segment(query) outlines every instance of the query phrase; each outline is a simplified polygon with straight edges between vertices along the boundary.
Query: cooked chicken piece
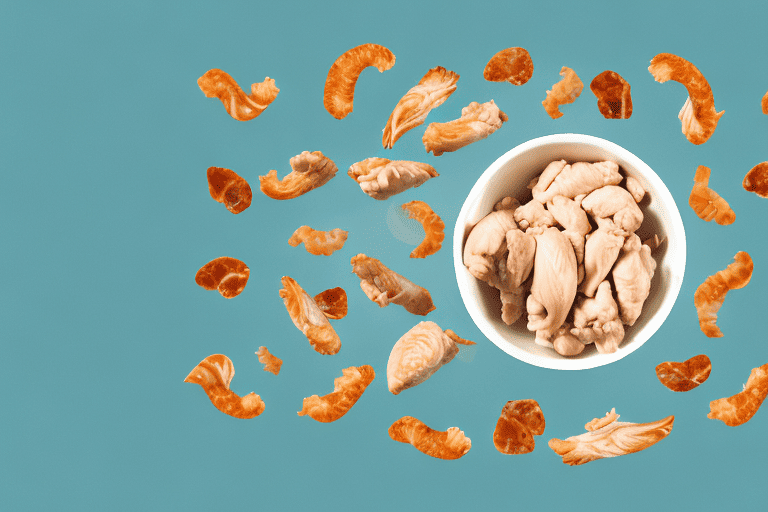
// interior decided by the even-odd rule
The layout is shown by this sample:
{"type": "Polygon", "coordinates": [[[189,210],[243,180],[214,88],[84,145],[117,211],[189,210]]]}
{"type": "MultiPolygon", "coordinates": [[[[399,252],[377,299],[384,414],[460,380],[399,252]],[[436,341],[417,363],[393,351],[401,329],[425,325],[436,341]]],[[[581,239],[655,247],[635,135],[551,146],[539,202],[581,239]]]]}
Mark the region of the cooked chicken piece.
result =
{"type": "Polygon", "coordinates": [[[547,202],[547,209],[551,214],[557,223],[565,228],[563,234],[568,238],[572,245],[577,259],[577,264],[583,263],[584,259],[585,235],[591,231],[591,226],[586,213],[578,201],[558,195],[547,202]]]}
{"type": "Polygon", "coordinates": [[[259,395],[252,392],[241,397],[230,389],[230,383],[235,373],[234,367],[231,360],[223,354],[215,354],[207,357],[196,366],[184,380],[184,382],[199,384],[204,390],[215,407],[225,414],[242,419],[249,419],[260,415],[265,409],[265,404],[259,395]]]}
{"type": "Polygon", "coordinates": [[[724,269],[710,276],[699,286],[694,294],[694,304],[696,308],[701,331],[708,337],[722,337],[723,333],[716,324],[717,314],[724,301],[727,293],[731,290],[743,288],[750,282],[754,266],[752,259],[748,253],[741,251],[734,256],[734,261],[724,269]]]}
{"type": "Polygon", "coordinates": [[[261,192],[274,199],[283,200],[295,198],[323,185],[335,176],[338,170],[334,162],[318,151],[311,152],[305,151],[298,155],[293,157],[289,161],[292,171],[281,180],[277,180],[277,170],[270,170],[266,176],[259,176],[261,192]]]}
{"type": "Polygon", "coordinates": [[[627,176],[625,184],[626,188],[630,193],[634,199],[637,203],[641,202],[646,193],[646,191],[638,180],[631,176],[627,176]]]}
{"type": "Polygon", "coordinates": [[[342,376],[335,379],[333,392],[323,396],[313,395],[304,399],[302,410],[296,413],[300,416],[308,415],[314,420],[325,423],[329,423],[337,420],[346,414],[359,399],[375,377],[375,371],[369,364],[357,367],[353,366],[342,370],[342,376]]]}
{"type": "Polygon", "coordinates": [[[706,416],[711,419],[719,419],[727,425],[732,427],[744,424],[754,416],[768,395],[768,363],[759,367],[753,368],[746,383],[741,392],[735,395],[715,400],[710,402],[710,413],[706,416]]]}
{"type": "Polygon", "coordinates": [[[584,350],[585,344],[580,341],[579,338],[572,334],[569,324],[566,322],[556,331],[552,338],[553,347],[558,354],[565,356],[572,356],[580,354],[584,350]]]}
{"type": "Polygon", "coordinates": [[[620,228],[628,232],[635,232],[643,222],[643,214],[632,195],[624,188],[614,185],[608,185],[597,189],[587,195],[581,203],[581,207],[595,218],[607,218],[612,217],[614,223],[620,228]]]}
{"type": "Polygon", "coordinates": [[[627,239],[613,268],[612,275],[616,290],[621,319],[624,324],[633,325],[639,316],[643,305],[650,292],[651,281],[657,264],[652,256],[650,247],[642,244],[638,236],[632,233],[627,239]]]}
{"type": "Polygon", "coordinates": [[[354,164],[348,169],[348,175],[358,183],[363,191],[374,199],[383,200],[400,193],[410,188],[419,186],[431,178],[439,176],[433,167],[424,163],[409,161],[393,161],[383,158],[373,157],[354,164]]]}
{"type": "Polygon", "coordinates": [[[563,116],[559,109],[561,105],[572,103],[578,98],[583,89],[583,83],[579,78],[573,69],[563,66],[560,73],[563,78],[558,82],[553,85],[551,90],[546,91],[546,97],[542,104],[548,114],[553,120],[563,116]]]}
{"type": "Polygon", "coordinates": [[[234,214],[240,213],[250,206],[252,199],[252,191],[247,181],[230,169],[217,167],[209,167],[207,171],[207,177],[210,195],[216,201],[225,205],[228,210],[234,214]]]}
{"type": "Polygon", "coordinates": [[[441,248],[445,235],[444,233],[445,225],[441,218],[434,212],[428,204],[422,201],[415,200],[402,205],[402,208],[408,212],[410,218],[415,219],[422,224],[425,234],[423,241],[410,253],[410,258],[424,258],[435,253],[441,248]]]}
{"type": "Polygon", "coordinates": [[[551,212],[546,209],[543,204],[533,200],[524,205],[520,206],[514,210],[514,218],[521,230],[526,230],[531,227],[549,227],[554,226],[555,220],[551,212]]]}
{"type": "Polygon", "coordinates": [[[511,230],[517,230],[517,225],[514,220],[515,210],[502,209],[488,214],[473,227],[464,246],[463,256],[464,264],[475,278],[484,281],[490,285],[498,288],[499,280],[497,263],[508,249],[506,242],[506,233],[511,230]]]}
{"type": "Polygon", "coordinates": [[[428,153],[433,152],[434,156],[439,156],[446,152],[455,151],[474,142],[484,139],[497,130],[509,119],[497,106],[492,99],[491,101],[481,104],[473,102],[462,109],[462,114],[460,118],[446,123],[431,123],[427,128],[423,136],[423,142],[428,153]]]}
{"type": "Polygon", "coordinates": [[[315,230],[310,227],[305,225],[298,228],[288,240],[288,244],[295,247],[302,243],[308,253],[315,255],[322,255],[329,256],[334,252],[341,249],[344,245],[348,236],[348,232],[338,228],[328,231],[315,230]]]}
{"type": "Polygon", "coordinates": [[[599,353],[614,353],[623,340],[625,332],[622,323],[619,319],[618,306],[613,298],[610,282],[606,279],[600,283],[594,298],[580,296],[576,298],[573,310],[573,327],[570,332],[584,344],[595,343],[596,348],[599,353]]]}
{"type": "Polygon", "coordinates": [[[421,452],[433,457],[448,460],[455,460],[466,454],[471,448],[471,440],[457,427],[451,427],[444,431],[433,430],[421,421],[411,416],[404,416],[392,424],[388,431],[391,438],[396,441],[412,445],[421,452]]]}
{"type": "Polygon", "coordinates": [[[708,379],[711,372],[711,362],[708,356],[704,354],[699,354],[683,362],[669,361],[659,364],[655,369],[657,377],[662,384],[674,392],[686,392],[697,387],[708,379]]]}
{"type": "Polygon", "coordinates": [[[587,236],[584,249],[584,257],[585,277],[578,290],[588,297],[593,297],[598,286],[608,274],[616,261],[625,242],[626,233],[620,229],[611,221],[607,219],[598,218],[598,229],[587,236]]]}
{"type": "Polygon", "coordinates": [[[348,310],[347,295],[344,289],[340,287],[326,290],[318,294],[314,297],[314,301],[326,317],[330,319],[340,319],[346,317],[348,310]]]}
{"type": "Polygon", "coordinates": [[[570,198],[574,198],[581,194],[588,194],[601,187],[608,185],[617,185],[624,179],[619,172],[618,164],[611,161],[605,161],[593,163],[577,162],[569,166],[565,160],[551,162],[545,169],[532,189],[534,199],[542,204],[551,201],[554,196],[561,195],[570,198]]]}
{"type": "Polygon", "coordinates": [[[694,183],[689,199],[689,204],[696,214],[703,220],[708,222],[714,219],[717,224],[724,225],[732,224],[735,220],[735,213],[726,200],[708,186],[711,172],[710,168],[700,165],[695,172],[694,183]]]}
{"type": "Polygon", "coordinates": [[[257,352],[254,353],[258,356],[259,363],[264,364],[264,371],[272,372],[275,376],[279,374],[283,361],[279,358],[269,352],[266,346],[261,346],[257,352]]]}
{"type": "Polygon", "coordinates": [[[341,347],[341,342],[338,335],[330,324],[326,316],[316,303],[296,281],[288,276],[283,276],[282,283],[284,288],[279,291],[279,295],[283,300],[290,317],[295,326],[305,335],[312,346],[318,353],[326,355],[337,354],[341,347]]]}
{"type": "Polygon", "coordinates": [[[218,290],[223,297],[230,299],[240,294],[244,289],[248,281],[250,270],[243,262],[235,258],[227,257],[219,257],[202,266],[195,275],[195,282],[200,286],[207,290],[218,290]]]}
{"type": "Polygon", "coordinates": [[[424,316],[435,309],[431,296],[428,290],[417,285],[386,267],[377,259],[369,257],[364,254],[358,254],[351,259],[353,271],[361,280],[361,288],[368,298],[383,307],[391,303],[400,305],[413,314],[424,316]]]}
{"type": "Polygon", "coordinates": [[[512,229],[506,232],[506,241],[508,252],[506,263],[507,277],[502,279],[502,282],[507,282],[511,287],[516,289],[520,287],[530,274],[533,267],[536,245],[536,238],[517,229],[512,229]]]}
{"type": "Polygon", "coordinates": [[[230,75],[219,69],[211,69],[198,79],[197,83],[205,96],[211,98],[216,97],[221,101],[229,115],[233,118],[240,121],[248,121],[258,116],[275,100],[280,90],[275,86],[275,80],[268,77],[261,83],[252,83],[251,88],[251,94],[246,94],[230,75]]]}
{"type": "Polygon", "coordinates": [[[532,399],[508,401],[503,408],[494,430],[493,439],[496,449],[503,454],[523,454],[532,452],[535,447],[534,437],[544,433],[546,422],[542,411],[537,401],[532,399]]]}

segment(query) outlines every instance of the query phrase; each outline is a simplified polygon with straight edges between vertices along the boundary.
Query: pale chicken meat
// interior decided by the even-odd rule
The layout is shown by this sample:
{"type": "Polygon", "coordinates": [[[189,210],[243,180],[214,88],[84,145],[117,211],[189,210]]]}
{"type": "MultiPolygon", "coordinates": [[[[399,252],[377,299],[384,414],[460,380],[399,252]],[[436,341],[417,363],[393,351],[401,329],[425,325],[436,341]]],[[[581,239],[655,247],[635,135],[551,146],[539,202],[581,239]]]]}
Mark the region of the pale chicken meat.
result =
{"type": "Polygon", "coordinates": [[[361,288],[368,298],[383,307],[392,303],[400,305],[413,314],[424,316],[435,309],[431,296],[428,290],[417,285],[386,267],[381,261],[363,254],[358,254],[351,259],[353,271],[361,280],[360,284],[361,288]]]}
{"type": "Polygon", "coordinates": [[[477,141],[484,139],[500,128],[504,122],[508,121],[507,115],[498,108],[494,101],[490,101],[482,104],[474,102],[463,108],[461,118],[445,123],[431,123],[426,129],[422,139],[427,153],[432,152],[435,156],[439,156],[446,152],[452,152],[477,141]]]}
{"type": "Polygon", "coordinates": [[[613,297],[609,280],[604,280],[599,285],[594,298],[580,296],[575,299],[573,311],[573,327],[570,332],[583,344],[589,344],[594,343],[598,352],[603,354],[616,352],[624,338],[625,332],[619,314],[618,306],[613,297]]]}
{"type": "Polygon", "coordinates": [[[545,169],[532,189],[532,193],[535,200],[541,203],[546,203],[558,194],[568,198],[574,198],[581,194],[588,194],[602,186],[619,184],[623,179],[617,163],[610,161],[603,161],[594,163],[576,162],[570,166],[564,159],[550,163],[545,169]]]}
{"type": "Polygon", "coordinates": [[[587,195],[581,203],[583,209],[595,218],[612,218],[615,225],[627,232],[635,232],[643,222],[643,214],[633,196],[625,189],[619,186],[608,185],[597,189],[587,195]]]}
{"type": "Polygon", "coordinates": [[[498,273],[498,262],[507,250],[506,233],[511,230],[517,230],[517,225],[515,221],[515,210],[503,209],[488,214],[473,227],[465,243],[463,255],[464,264],[474,277],[485,282],[494,287],[498,287],[500,279],[498,273]]]}
{"type": "Polygon", "coordinates": [[[409,161],[394,161],[383,158],[373,157],[353,164],[348,171],[348,175],[358,183],[363,192],[376,200],[383,200],[400,193],[410,188],[419,186],[428,180],[439,175],[432,166],[424,163],[409,161]]]}
{"type": "Polygon", "coordinates": [[[611,221],[607,219],[599,219],[598,224],[598,229],[587,236],[584,248],[584,257],[585,277],[578,290],[588,297],[593,297],[599,285],[610,272],[625,242],[625,232],[620,229],[611,221]]]}
{"type": "Polygon", "coordinates": [[[649,246],[642,244],[638,236],[632,233],[626,240],[619,256],[611,272],[616,288],[616,293],[621,319],[624,324],[633,325],[641,313],[642,307],[650,292],[651,282],[657,265],[651,254],[651,250],[649,246]]]}
{"type": "MultiPolygon", "coordinates": [[[[557,195],[552,198],[547,204],[547,209],[551,214],[556,222],[564,228],[563,234],[568,238],[572,245],[577,259],[577,264],[582,264],[584,260],[585,240],[585,236],[592,230],[586,213],[580,205],[580,201],[557,195]]],[[[534,204],[541,204],[537,202],[534,204]]]]}

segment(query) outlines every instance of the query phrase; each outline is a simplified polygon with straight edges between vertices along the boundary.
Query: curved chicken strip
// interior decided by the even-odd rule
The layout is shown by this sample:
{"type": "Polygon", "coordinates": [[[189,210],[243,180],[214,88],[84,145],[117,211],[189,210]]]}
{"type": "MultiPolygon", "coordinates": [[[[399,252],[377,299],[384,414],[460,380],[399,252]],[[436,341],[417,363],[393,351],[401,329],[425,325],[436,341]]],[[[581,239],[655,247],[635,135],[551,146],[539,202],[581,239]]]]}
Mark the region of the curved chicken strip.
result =
{"type": "Polygon", "coordinates": [[[250,271],[243,261],[229,257],[219,257],[209,262],[199,269],[195,276],[195,280],[197,284],[207,290],[218,290],[223,297],[230,299],[240,294],[244,289],[248,281],[250,271]]]}
{"type": "Polygon", "coordinates": [[[207,171],[207,177],[209,188],[209,193],[214,200],[225,205],[228,210],[234,214],[240,213],[250,206],[252,198],[252,191],[247,181],[230,169],[215,167],[209,167],[207,171]]]}
{"type": "Polygon", "coordinates": [[[198,79],[198,85],[207,97],[216,97],[222,102],[229,115],[233,118],[240,121],[247,121],[257,117],[275,100],[280,90],[275,85],[275,80],[266,77],[264,82],[251,84],[251,94],[247,95],[230,75],[219,69],[211,69],[198,79]]]}
{"type": "Polygon", "coordinates": [[[611,220],[599,218],[598,229],[587,236],[584,248],[584,262],[585,276],[579,287],[579,291],[588,297],[593,297],[598,287],[603,280],[608,275],[617,259],[624,244],[627,233],[618,228],[611,220]]]}
{"type": "Polygon", "coordinates": [[[547,211],[550,212],[556,222],[564,228],[563,234],[568,238],[572,245],[577,259],[577,264],[581,264],[584,260],[585,242],[585,235],[591,231],[591,226],[586,213],[577,201],[561,196],[554,196],[552,200],[547,202],[547,211]]]}
{"type": "Polygon", "coordinates": [[[334,380],[334,391],[321,397],[317,395],[310,396],[303,400],[303,409],[297,413],[300,417],[307,415],[318,422],[329,423],[337,420],[346,414],[359,399],[375,377],[375,371],[369,364],[357,367],[353,366],[342,370],[343,375],[334,380]]]}
{"type": "Polygon", "coordinates": [[[643,214],[633,196],[624,188],[614,185],[606,185],[591,192],[581,201],[581,207],[595,218],[605,218],[612,217],[614,224],[619,228],[627,232],[635,232],[643,222],[643,214]]]}
{"type": "Polygon", "coordinates": [[[422,139],[427,153],[432,152],[435,156],[439,156],[446,152],[452,152],[477,141],[484,139],[500,128],[504,122],[508,121],[507,115],[498,108],[493,100],[482,104],[472,102],[462,109],[461,118],[445,123],[431,123],[427,128],[422,139]]]}
{"type": "Polygon", "coordinates": [[[361,253],[355,256],[351,260],[353,271],[361,280],[361,288],[368,298],[383,307],[391,303],[401,305],[412,314],[424,316],[435,309],[431,296],[428,290],[417,285],[383,265],[379,260],[361,253]]]}
{"type": "Polygon", "coordinates": [[[340,319],[346,317],[348,310],[347,295],[344,289],[340,287],[326,290],[315,296],[314,301],[326,317],[330,319],[340,319]]]}
{"type": "Polygon", "coordinates": [[[483,73],[485,80],[495,82],[507,81],[512,84],[517,86],[525,84],[532,76],[534,68],[532,60],[528,51],[520,47],[511,47],[498,52],[490,59],[485,68],[483,73]]]}
{"type": "Polygon", "coordinates": [[[655,422],[641,424],[615,421],[618,417],[613,409],[602,421],[597,418],[587,425],[588,432],[562,440],[554,438],[549,441],[550,448],[562,457],[564,463],[572,466],[582,464],[603,458],[614,457],[637,452],[646,449],[666,437],[672,430],[675,416],[669,416],[655,422]]]}
{"type": "Polygon", "coordinates": [[[298,228],[288,240],[288,244],[295,247],[302,243],[308,253],[315,255],[322,255],[329,256],[334,252],[341,249],[346,241],[349,232],[338,228],[328,231],[321,231],[315,230],[306,225],[298,228]]]}
{"type": "Polygon", "coordinates": [[[333,178],[338,170],[334,162],[318,151],[311,152],[305,151],[289,160],[292,171],[281,180],[277,180],[277,170],[270,170],[267,175],[259,177],[261,191],[266,195],[274,199],[283,200],[295,198],[323,185],[333,178]]]}
{"type": "Polygon", "coordinates": [[[551,162],[541,175],[532,189],[533,198],[542,204],[551,201],[557,194],[570,199],[582,194],[588,194],[601,187],[608,185],[617,185],[624,179],[619,172],[619,166],[615,162],[605,161],[593,163],[577,162],[571,165],[567,164],[565,160],[551,162]]]}
{"type": "Polygon", "coordinates": [[[545,428],[545,419],[542,411],[537,401],[532,399],[508,401],[503,408],[495,428],[493,436],[494,445],[498,451],[504,454],[520,454],[531,453],[535,447],[534,436],[543,435],[545,428]]]}
{"type": "Polygon", "coordinates": [[[415,87],[411,88],[398,102],[388,120],[383,133],[382,143],[384,148],[391,149],[397,140],[406,132],[422,124],[431,110],[443,104],[456,89],[459,75],[442,67],[438,66],[429,70],[415,87]]]}
{"type": "Polygon", "coordinates": [[[337,58],[329,70],[325,84],[324,93],[324,106],[329,113],[337,119],[342,119],[352,112],[355,88],[356,83],[361,72],[369,66],[374,66],[381,72],[388,70],[395,65],[395,56],[390,50],[383,46],[375,44],[363,44],[347,51],[337,58]]]}
{"type": "Polygon", "coordinates": [[[472,228],[465,243],[463,253],[463,261],[468,270],[474,277],[487,283],[492,286],[497,287],[501,286],[498,271],[498,263],[508,249],[506,242],[506,233],[511,230],[517,230],[517,225],[515,221],[515,210],[502,209],[489,213],[472,228]]]}
{"type": "Polygon", "coordinates": [[[629,191],[636,203],[640,203],[645,195],[646,192],[641,183],[635,178],[631,176],[627,176],[625,184],[626,189],[629,191]]]}
{"type": "Polygon", "coordinates": [[[716,112],[711,88],[704,76],[692,63],[678,56],[667,53],[660,53],[653,58],[648,69],[658,83],[663,83],[671,79],[685,86],[688,93],[688,97],[678,116],[682,123],[682,132],[691,143],[698,145],[702,144],[708,140],[715,130],[718,122],[724,111],[716,112]]]}
{"type": "Polygon", "coordinates": [[[759,409],[768,394],[768,363],[752,370],[743,391],[733,396],[716,400],[710,402],[710,413],[706,416],[711,419],[719,419],[729,426],[739,426],[750,420],[759,409]]]}
{"type": "Polygon", "coordinates": [[[717,224],[722,225],[727,225],[732,224],[735,220],[735,214],[727,202],[708,186],[711,170],[707,166],[699,165],[694,178],[694,185],[689,198],[689,204],[699,218],[707,222],[714,219],[717,224]]]}
{"type": "Polygon", "coordinates": [[[747,252],[739,252],[734,256],[734,261],[726,268],[707,278],[697,289],[694,295],[694,304],[697,310],[700,327],[703,333],[708,337],[722,337],[723,333],[716,324],[717,314],[729,290],[744,288],[750,281],[753,269],[753,261],[747,252]]]}
{"type": "Polygon", "coordinates": [[[742,184],[743,188],[749,192],[753,192],[764,198],[768,198],[768,161],[757,164],[745,175],[742,184]]]}
{"type": "Polygon", "coordinates": [[[264,371],[272,372],[275,376],[279,374],[282,364],[282,360],[270,353],[266,346],[261,346],[257,352],[255,353],[258,357],[259,362],[264,365],[264,371]]]}
{"type": "Polygon", "coordinates": [[[404,390],[415,386],[425,381],[440,368],[452,360],[459,351],[457,344],[474,345],[472,341],[462,339],[450,330],[443,331],[438,325],[430,321],[422,321],[407,332],[396,342],[390,354],[387,366],[387,380],[389,391],[396,395],[404,390]]]}
{"type": "Polygon", "coordinates": [[[570,68],[563,66],[559,74],[563,77],[560,82],[553,85],[552,90],[546,91],[546,98],[542,103],[548,115],[553,119],[561,118],[563,114],[559,110],[559,106],[572,103],[578,98],[582,91],[584,86],[582,82],[574,71],[570,68]]]}
{"type": "Polygon", "coordinates": [[[441,218],[423,201],[412,201],[401,206],[409,213],[409,217],[418,220],[422,225],[425,233],[425,237],[422,241],[410,254],[410,258],[424,258],[439,251],[445,236],[444,231],[445,225],[441,218]]]}
{"type": "Polygon", "coordinates": [[[589,87],[598,100],[598,108],[601,114],[607,119],[628,119],[632,113],[631,88],[629,83],[615,71],[606,70],[594,78],[589,87]]]}
{"type": "Polygon", "coordinates": [[[471,442],[458,427],[452,427],[443,432],[432,429],[416,418],[409,416],[405,416],[393,423],[388,432],[391,438],[396,441],[412,445],[421,452],[433,457],[441,459],[454,460],[459,458],[466,454],[471,448],[471,442]]]}
{"type": "Polygon", "coordinates": [[[354,164],[348,169],[348,175],[358,183],[363,191],[374,199],[383,200],[413,187],[418,187],[426,181],[439,175],[432,166],[424,163],[409,161],[393,161],[383,158],[373,157],[354,164]]]}
{"type": "Polygon", "coordinates": [[[670,361],[659,364],[655,369],[657,377],[662,384],[669,389],[675,392],[687,392],[697,387],[708,379],[711,372],[711,360],[704,354],[700,354],[689,359],[681,363],[670,361]]]}
{"type": "Polygon", "coordinates": [[[279,295],[283,299],[287,310],[295,326],[305,335],[312,346],[318,353],[326,355],[337,354],[341,347],[341,342],[339,337],[324,314],[315,302],[298,284],[294,279],[284,275],[282,282],[284,288],[279,291],[279,295]]]}
{"type": "Polygon", "coordinates": [[[625,333],[622,322],[619,318],[619,311],[618,306],[612,295],[611,285],[607,279],[600,283],[593,298],[579,296],[575,301],[573,311],[573,328],[569,330],[583,344],[589,344],[594,343],[598,353],[605,354],[616,352],[624,337],[625,333]]]}
{"type": "Polygon", "coordinates": [[[544,228],[554,226],[555,220],[551,212],[546,209],[543,204],[531,199],[531,201],[515,209],[514,214],[514,218],[517,223],[519,228],[526,231],[530,228],[540,227],[544,228]]]}
{"type": "Polygon", "coordinates": [[[761,101],[761,103],[762,113],[768,115],[768,92],[766,92],[761,101]]]}
{"type": "Polygon", "coordinates": [[[225,414],[242,419],[249,419],[259,415],[265,410],[265,405],[260,396],[252,392],[247,395],[241,397],[230,390],[230,383],[235,373],[234,367],[231,361],[227,356],[220,354],[215,354],[207,357],[196,366],[184,380],[184,382],[199,384],[204,390],[215,407],[225,414]]]}
{"type": "Polygon", "coordinates": [[[650,286],[657,264],[651,254],[651,250],[649,246],[642,244],[638,236],[632,232],[626,240],[619,256],[611,272],[616,289],[617,302],[619,306],[620,316],[623,323],[630,326],[634,324],[641,312],[644,303],[650,292],[650,286]]]}

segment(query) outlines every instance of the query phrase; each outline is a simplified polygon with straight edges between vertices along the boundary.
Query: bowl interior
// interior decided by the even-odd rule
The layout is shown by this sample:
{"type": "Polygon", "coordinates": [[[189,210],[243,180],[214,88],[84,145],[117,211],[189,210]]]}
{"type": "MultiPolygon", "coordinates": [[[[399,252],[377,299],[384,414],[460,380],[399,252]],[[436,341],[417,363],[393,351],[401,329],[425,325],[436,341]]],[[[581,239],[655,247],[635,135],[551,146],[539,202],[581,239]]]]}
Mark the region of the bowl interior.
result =
{"type": "Polygon", "coordinates": [[[460,293],[470,315],[485,336],[505,352],[520,360],[541,367],[556,369],[585,369],[604,365],[622,358],[637,349],[654,334],[669,314],[682,285],[686,254],[684,229],[678,209],[669,191],[654,171],[632,153],[606,140],[584,135],[563,134],[543,137],[529,141],[513,149],[501,157],[484,172],[470,192],[458,216],[454,234],[454,263],[460,293]],[[644,215],[643,223],[636,232],[642,241],[657,234],[664,242],[651,253],[658,264],[652,281],[650,294],[643,307],[641,315],[633,326],[625,326],[625,337],[617,352],[610,354],[599,354],[591,344],[581,354],[574,357],[562,357],[552,349],[534,344],[534,333],[526,329],[527,315],[523,314],[520,320],[509,327],[501,319],[501,304],[498,291],[471,275],[463,263],[463,247],[472,227],[493,209],[494,204],[506,196],[513,196],[525,204],[532,196],[527,186],[551,161],[564,159],[569,163],[580,161],[591,162],[611,160],[618,164],[622,175],[636,178],[647,192],[640,205],[644,215]]]}

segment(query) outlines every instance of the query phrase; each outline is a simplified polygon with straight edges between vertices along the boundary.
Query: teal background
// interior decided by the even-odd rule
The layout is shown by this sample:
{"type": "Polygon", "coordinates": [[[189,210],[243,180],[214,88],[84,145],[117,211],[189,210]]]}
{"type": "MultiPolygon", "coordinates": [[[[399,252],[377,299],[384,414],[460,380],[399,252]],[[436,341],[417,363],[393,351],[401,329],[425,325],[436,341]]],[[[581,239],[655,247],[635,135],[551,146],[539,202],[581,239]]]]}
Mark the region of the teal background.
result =
{"type": "Polygon", "coordinates": [[[381,2],[376,4],[227,2],[4,2],[0,3],[0,341],[3,358],[0,401],[0,508],[7,510],[558,510],[687,510],[760,509],[767,497],[768,412],[764,406],[747,424],[733,428],[707,418],[709,401],[739,393],[752,368],[768,363],[765,317],[768,294],[768,201],[742,189],[745,172],[768,158],[768,119],[759,108],[768,87],[768,43],[765,37],[767,2],[589,2],[381,2]],[[614,141],[646,161],[665,182],[679,206],[687,234],[687,269],[678,301],[664,325],[640,350],[609,366],[574,372],[547,370],[516,361],[487,340],[473,324],[458,294],[451,255],[453,225],[465,197],[480,174],[502,153],[531,138],[563,132],[583,133],[614,141]],[[430,290],[438,308],[426,318],[479,343],[470,362],[457,358],[424,383],[395,397],[386,388],[386,360],[395,341],[421,319],[396,306],[380,308],[363,295],[348,260],[363,251],[430,290]],[[581,434],[584,424],[614,407],[625,421],[646,422],[675,414],[674,431],[661,443],[637,454],[568,467],[547,447],[547,440],[581,434]],[[293,277],[311,294],[340,285],[349,295],[349,316],[333,323],[343,343],[337,356],[317,355],[291,322],[278,295],[282,275],[293,277]],[[676,116],[687,95],[682,84],[656,82],[647,70],[651,58],[664,51],[694,62],[711,84],[717,109],[726,111],[710,141],[700,147],[686,141],[676,116]],[[397,100],[431,68],[439,65],[461,74],[456,93],[387,151],[381,148],[381,132],[397,100]],[[356,86],[353,114],[337,121],[323,109],[323,86],[329,67],[342,52],[369,41],[389,47],[398,60],[390,71],[364,70],[356,86]],[[469,102],[494,100],[511,120],[487,139],[439,158],[425,153],[421,138],[427,123],[454,120],[469,102]],[[254,420],[238,420],[217,412],[200,387],[182,381],[204,357],[217,353],[227,354],[235,364],[234,393],[260,393],[267,410],[254,420]],[[345,173],[352,163],[374,156],[428,162],[441,176],[385,201],[369,199],[345,173]],[[257,119],[241,123],[228,116],[219,100],[204,97],[195,81],[210,68],[224,69],[244,88],[271,76],[281,90],[275,102],[257,119]],[[717,321],[726,337],[708,340],[699,329],[692,295],[703,279],[730,264],[737,251],[748,251],[756,266],[749,286],[728,294],[717,321]],[[305,150],[321,150],[341,169],[330,183],[295,200],[275,201],[258,192],[258,177],[275,168],[281,178],[290,170],[287,160],[305,150]],[[493,448],[492,431],[505,402],[536,398],[546,416],[546,430],[531,454],[505,457],[493,448]],[[336,423],[324,424],[296,415],[305,396],[330,393],[343,367],[370,363],[378,375],[354,408],[336,423]],[[438,430],[458,425],[472,440],[472,450],[457,462],[433,459],[387,436],[389,424],[410,414],[438,430]],[[408,258],[421,230],[409,220],[411,235],[392,232],[399,218],[391,209],[416,198],[428,202],[447,224],[443,250],[421,261],[408,258]],[[241,258],[252,271],[242,295],[228,301],[195,285],[194,274],[206,262],[223,255],[241,258]],[[712,168],[711,186],[734,207],[737,222],[725,227],[699,220],[686,203],[698,164],[712,168]],[[604,120],[587,85],[606,68],[618,72],[631,84],[634,113],[629,120],[604,120]],[[210,198],[205,177],[208,166],[228,167],[247,179],[254,190],[253,206],[236,217],[210,198]],[[658,382],[653,368],[663,361],[682,361],[703,352],[713,360],[710,380],[688,393],[672,393],[658,382]],[[527,48],[536,67],[524,86],[486,82],[481,73],[490,56],[511,45],[527,48]],[[560,119],[550,120],[540,103],[564,64],[574,69],[587,87],[560,119]],[[350,231],[345,247],[329,257],[313,256],[286,241],[301,224],[350,231]],[[263,371],[254,353],[263,344],[285,361],[279,377],[263,371]]]}

